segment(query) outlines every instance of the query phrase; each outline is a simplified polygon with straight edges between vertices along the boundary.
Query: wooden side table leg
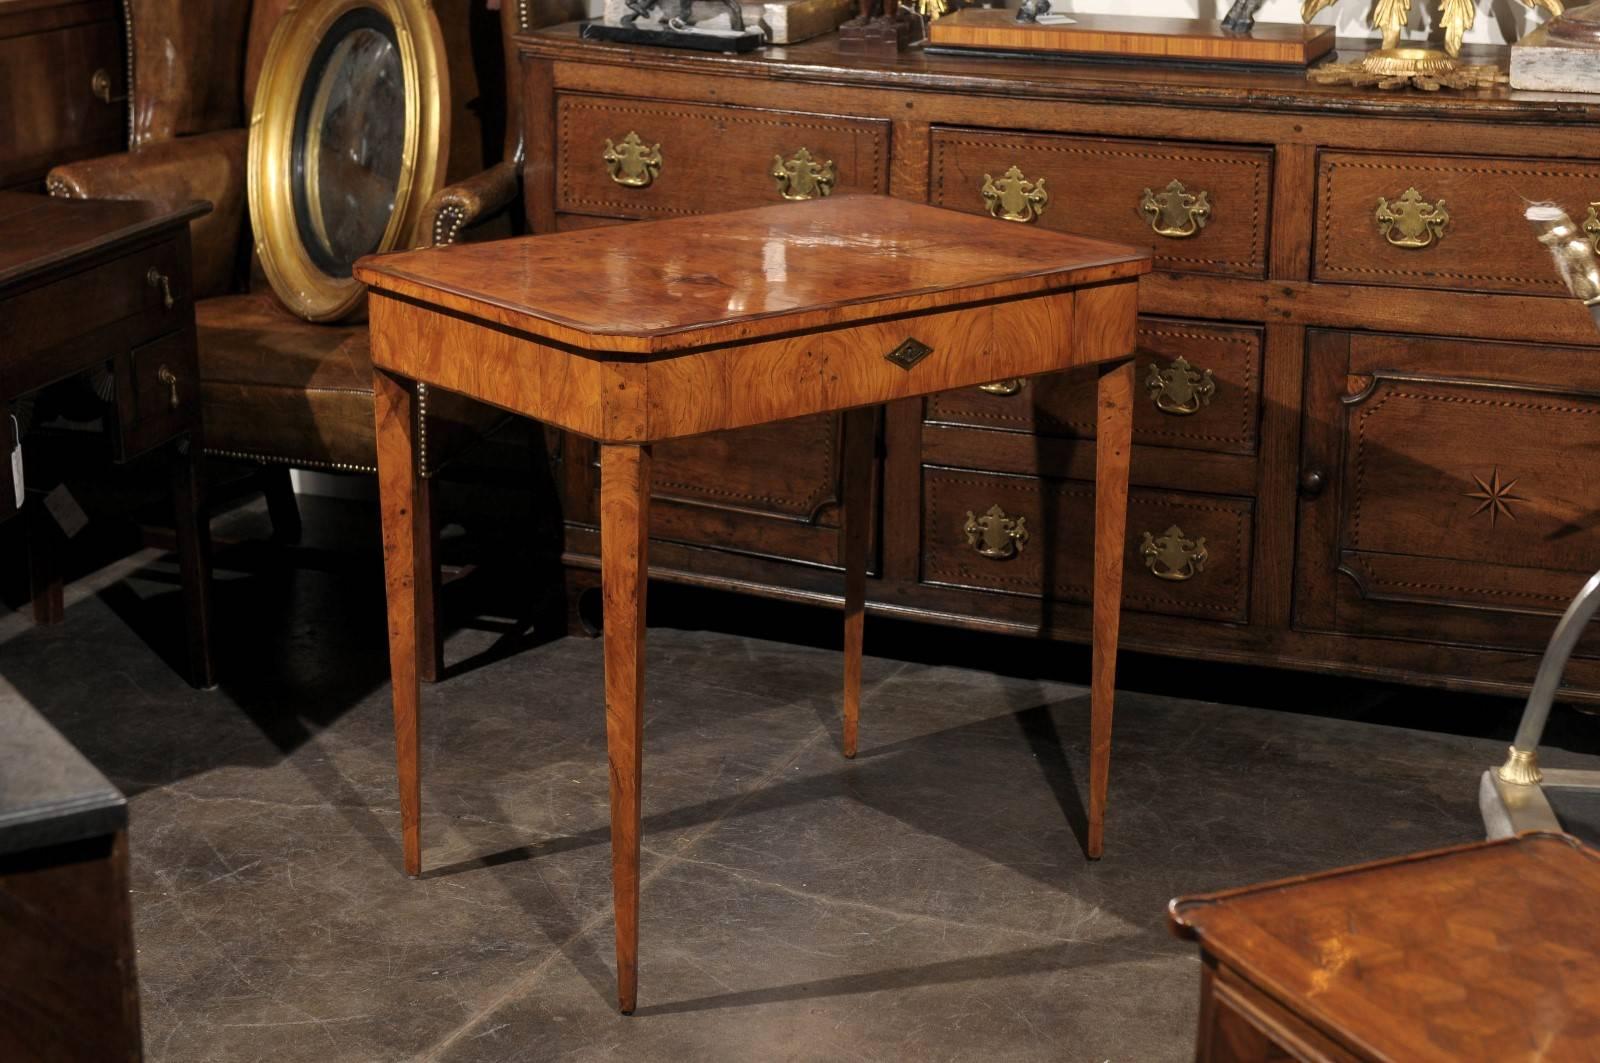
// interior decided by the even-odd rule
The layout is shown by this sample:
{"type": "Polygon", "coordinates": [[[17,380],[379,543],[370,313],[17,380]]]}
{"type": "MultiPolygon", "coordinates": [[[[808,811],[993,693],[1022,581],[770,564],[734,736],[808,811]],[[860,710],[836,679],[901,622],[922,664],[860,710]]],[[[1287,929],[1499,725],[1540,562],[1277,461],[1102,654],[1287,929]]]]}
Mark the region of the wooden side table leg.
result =
{"type": "Polygon", "coordinates": [[[404,869],[409,876],[421,873],[419,727],[420,693],[418,663],[418,587],[420,558],[416,540],[418,498],[416,490],[414,395],[410,383],[375,369],[374,378],[376,436],[387,599],[388,628],[404,869]]]}
{"type": "Polygon", "coordinates": [[[1107,797],[1121,601],[1133,411],[1134,364],[1131,360],[1101,369],[1098,387],[1095,507],[1091,702],[1090,775],[1086,852],[1091,859],[1098,859],[1103,853],[1104,816],[1107,797]]]}
{"type": "Polygon", "coordinates": [[[601,447],[600,514],[607,742],[610,773],[611,836],[618,998],[620,1011],[631,1015],[636,1005],[639,913],[642,738],[645,669],[646,609],[651,452],[648,446],[606,444],[601,447]]]}
{"type": "Polygon", "coordinates": [[[415,519],[414,544],[418,554],[417,579],[417,621],[419,652],[419,678],[423,683],[436,683],[443,674],[443,630],[440,593],[441,575],[438,555],[439,535],[438,517],[434,507],[432,480],[417,474],[415,480],[415,519]]]}
{"type": "Polygon", "coordinates": [[[204,504],[200,446],[193,436],[184,436],[177,441],[170,460],[171,490],[177,551],[179,559],[187,632],[190,686],[200,689],[210,689],[216,685],[212,649],[212,573],[209,517],[204,504]]]}
{"type": "Polygon", "coordinates": [[[33,620],[38,625],[58,624],[64,620],[64,592],[59,543],[62,537],[53,519],[44,507],[42,500],[35,497],[26,500],[23,510],[29,558],[30,592],[33,620]]]}
{"type": "Polygon", "coordinates": [[[847,758],[853,758],[857,753],[864,629],[864,601],[870,518],[870,492],[874,453],[875,408],[849,410],[844,416],[843,477],[844,560],[846,572],[844,614],[844,686],[842,728],[842,753],[847,758]]]}

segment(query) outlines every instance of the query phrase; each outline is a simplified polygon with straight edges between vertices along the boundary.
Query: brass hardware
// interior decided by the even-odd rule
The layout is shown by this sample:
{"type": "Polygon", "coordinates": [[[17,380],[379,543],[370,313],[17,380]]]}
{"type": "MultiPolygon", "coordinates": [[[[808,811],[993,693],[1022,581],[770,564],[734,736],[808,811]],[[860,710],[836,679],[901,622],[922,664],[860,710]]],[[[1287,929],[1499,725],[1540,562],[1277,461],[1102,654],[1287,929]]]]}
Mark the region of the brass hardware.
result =
{"type": "Polygon", "coordinates": [[[1024,382],[1018,378],[1009,378],[977,386],[979,390],[984,393],[1001,396],[1010,396],[1018,394],[1024,386],[1024,382]]]}
{"type": "Polygon", "coordinates": [[[1172,525],[1160,537],[1144,532],[1140,552],[1146,566],[1157,578],[1168,581],[1186,581],[1203,571],[1208,557],[1204,537],[1187,538],[1180,527],[1172,525]]]}
{"type": "Polygon", "coordinates": [[[1178,356],[1165,371],[1157,363],[1151,362],[1145,384],[1150,395],[1157,408],[1163,412],[1179,416],[1192,415],[1210,403],[1217,387],[1211,370],[1195,371],[1184,357],[1178,356]]]}
{"type": "Polygon", "coordinates": [[[1600,202],[1589,203],[1587,216],[1582,228],[1584,233],[1588,236],[1592,247],[1596,254],[1600,254],[1600,202]]]}
{"type": "Polygon", "coordinates": [[[1155,193],[1149,188],[1144,189],[1140,205],[1154,231],[1161,236],[1178,239],[1192,237],[1207,225],[1211,210],[1208,191],[1202,190],[1190,194],[1179,180],[1172,180],[1161,193],[1155,193]]]}
{"type": "Polygon", "coordinates": [[[159,368],[157,376],[159,381],[166,384],[169,388],[169,408],[175,410],[179,407],[179,397],[177,383],[177,377],[167,365],[163,364],[159,368]]]}
{"type": "Polygon", "coordinates": [[[949,12],[949,0],[915,0],[913,5],[918,15],[927,20],[935,20],[949,12]]]}
{"type": "Polygon", "coordinates": [[[1301,495],[1308,499],[1318,497],[1326,487],[1326,473],[1320,469],[1310,469],[1303,473],[1299,482],[1299,490],[1301,495]]]}
{"type": "Polygon", "coordinates": [[[1507,760],[1496,769],[1497,776],[1505,782],[1517,785],[1533,785],[1539,783],[1543,777],[1538,764],[1537,749],[1522,750],[1513,745],[1509,747],[1507,760]]]}
{"type": "Polygon", "coordinates": [[[933,352],[933,348],[913,338],[909,337],[885,356],[887,360],[905,370],[909,370],[933,352]]]}
{"type": "Polygon", "coordinates": [[[1009,221],[1026,223],[1035,221],[1048,205],[1049,199],[1044,177],[1034,181],[1027,180],[1018,167],[1012,165],[998,182],[986,173],[981,191],[986,207],[991,216],[1009,221]]]}
{"type": "Polygon", "coordinates": [[[1025,545],[1030,537],[1023,517],[1012,518],[1007,516],[999,505],[992,505],[981,518],[968,510],[963,528],[968,544],[974,547],[981,556],[992,559],[1005,560],[1014,557],[1025,545]]]}
{"type": "Polygon", "coordinates": [[[107,104],[123,102],[127,100],[126,93],[114,96],[110,74],[104,67],[95,69],[91,76],[91,91],[94,96],[107,104]]]}
{"type": "Polygon", "coordinates": [[[1443,198],[1436,203],[1428,203],[1414,186],[1406,190],[1392,205],[1387,198],[1380,196],[1375,214],[1380,232],[1391,245],[1406,249],[1419,249],[1428,247],[1443,236],[1450,219],[1443,198]]]}
{"type": "Polygon", "coordinates": [[[1498,467],[1493,467],[1490,479],[1486,479],[1476,474],[1472,474],[1478,490],[1465,493],[1465,497],[1481,501],[1470,517],[1487,512],[1493,528],[1496,524],[1499,516],[1503,515],[1514,521],[1516,517],[1511,504],[1530,501],[1525,497],[1512,494],[1518,480],[1502,481],[1498,473],[1498,467]]]}
{"type": "Polygon", "coordinates": [[[623,139],[620,146],[607,137],[603,157],[612,181],[622,186],[640,188],[649,186],[659,174],[663,162],[659,142],[646,148],[635,131],[630,131],[623,139]]]}
{"type": "Polygon", "coordinates": [[[784,200],[796,201],[827,197],[831,192],[835,179],[834,165],[831,160],[820,163],[814,161],[808,149],[802,147],[787,161],[775,154],[770,174],[776,182],[778,191],[784,200]]]}
{"type": "Polygon", "coordinates": [[[146,277],[147,286],[153,289],[158,287],[162,293],[163,307],[170,311],[174,305],[174,301],[168,276],[160,272],[157,267],[151,266],[148,271],[146,277]]]}

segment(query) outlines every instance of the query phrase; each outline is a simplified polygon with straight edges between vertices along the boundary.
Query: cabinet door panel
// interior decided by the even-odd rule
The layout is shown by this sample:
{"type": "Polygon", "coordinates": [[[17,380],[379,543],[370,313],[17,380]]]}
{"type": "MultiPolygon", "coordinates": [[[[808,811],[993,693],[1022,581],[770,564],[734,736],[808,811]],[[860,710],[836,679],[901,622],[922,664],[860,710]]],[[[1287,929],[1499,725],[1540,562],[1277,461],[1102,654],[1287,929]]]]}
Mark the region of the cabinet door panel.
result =
{"type": "Polygon", "coordinates": [[[1600,562],[1600,469],[1588,456],[1600,453],[1600,389],[1575,386],[1594,351],[1407,337],[1313,332],[1306,410],[1305,475],[1320,474],[1327,487],[1303,504],[1296,615],[1298,626],[1513,648],[1540,648],[1550,635],[1555,617],[1600,562]]]}

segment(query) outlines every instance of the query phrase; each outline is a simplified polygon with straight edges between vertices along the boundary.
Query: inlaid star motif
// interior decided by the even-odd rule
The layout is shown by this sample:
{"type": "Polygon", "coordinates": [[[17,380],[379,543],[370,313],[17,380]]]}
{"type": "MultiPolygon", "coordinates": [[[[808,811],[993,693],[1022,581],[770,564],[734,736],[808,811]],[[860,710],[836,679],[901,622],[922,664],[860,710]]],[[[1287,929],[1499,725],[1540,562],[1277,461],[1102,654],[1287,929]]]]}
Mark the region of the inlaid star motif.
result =
{"type": "Polygon", "coordinates": [[[1497,523],[1498,516],[1504,515],[1511,520],[1517,519],[1510,503],[1529,501],[1526,497],[1513,494],[1512,490],[1517,484],[1517,480],[1502,482],[1495,466],[1488,481],[1476,474],[1472,474],[1479,490],[1466,493],[1466,497],[1481,500],[1479,506],[1473,511],[1472,516],[1485,512],[1489,514],[1492,526],[1497,523]]]}

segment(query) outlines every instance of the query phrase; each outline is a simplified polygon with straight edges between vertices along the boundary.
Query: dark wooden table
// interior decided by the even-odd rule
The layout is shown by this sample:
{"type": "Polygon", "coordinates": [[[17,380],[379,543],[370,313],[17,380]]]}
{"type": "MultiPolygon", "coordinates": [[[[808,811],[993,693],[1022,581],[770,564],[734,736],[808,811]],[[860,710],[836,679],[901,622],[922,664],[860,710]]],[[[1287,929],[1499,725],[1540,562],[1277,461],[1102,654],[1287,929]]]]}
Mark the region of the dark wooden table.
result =
{"type": "Polygon", "coordinates": [[[129,892],[125,797],[19,696],[0,692],[0,877],[0,1058],[11,1063],[98,1063],[141,1059],[141,1038],[129,892]]]}
{"type": "MultiPolygon", "coordinates": [[[[876,196],[850,196],[718,215],[367,258],[355,270],[373,289],[370,312],[404,856],[410,874],[421,869],[417,653],[418,517],[412,473],[416,447],[414,381],[455,391],[601,442],[602,581],[619,1003],[629,1013],[636,1000],[642,713],[651,445],[659,441],[845,410],[845,647],[842,739],[845,756],[854,755],[857,740],[869,489],[877,403],[1082,366],[1099,370],[1090,795],[1087,850],[1100,855],[1108,769],[1131,429],[1137,278],[1149,270],[1149,255],[1121,245],[1038,230],[998,229],[980,219],[876,196]]],[[[972,515],[970,535],[987,548],[1011,550],[1027,531],[972,515]]]]}
{"type": "Polygon", "coordinates": [[[1379,1061],[1568,1060],[1600,1058],[1600,854],[1566,834],[1530,833],[1511,839],[1431,852],[1258,886],[1172,901],[1169,918],[1177,936],[1200,942],[1203,962],[1200,1028],[1195,1058],[1202,1061],[1333,1060],[1379,1061]]]}
{"type": "MultiPolygon", "coordinates": [[[[190,684],[202,688],[215,685],[210,648],[210,581],[209,538],[201,496],[199,471],[201,426],[188,222],[211,209],[199,202],[173,212],[135,201],[71,200],[0,191],[0,351],[0,414],[16,399],[81,372],[109,366],[114,376],[115,400],[106,419],[111,456],[120,463],[160,450],[168,457],[187,626],[190,684]]],[[[35,500],[28,503],[34,616],[41,624],[61,621],[63,605],[59,572],[50,555],[53,533],[46,515],[35,500]]],[[[0,460],[0,519],[14,515],[16,492],[10,460],[0,460]]],[[[16,443],[11,416],[0,416],[0,459],[8,457],[16,443]]]]}

